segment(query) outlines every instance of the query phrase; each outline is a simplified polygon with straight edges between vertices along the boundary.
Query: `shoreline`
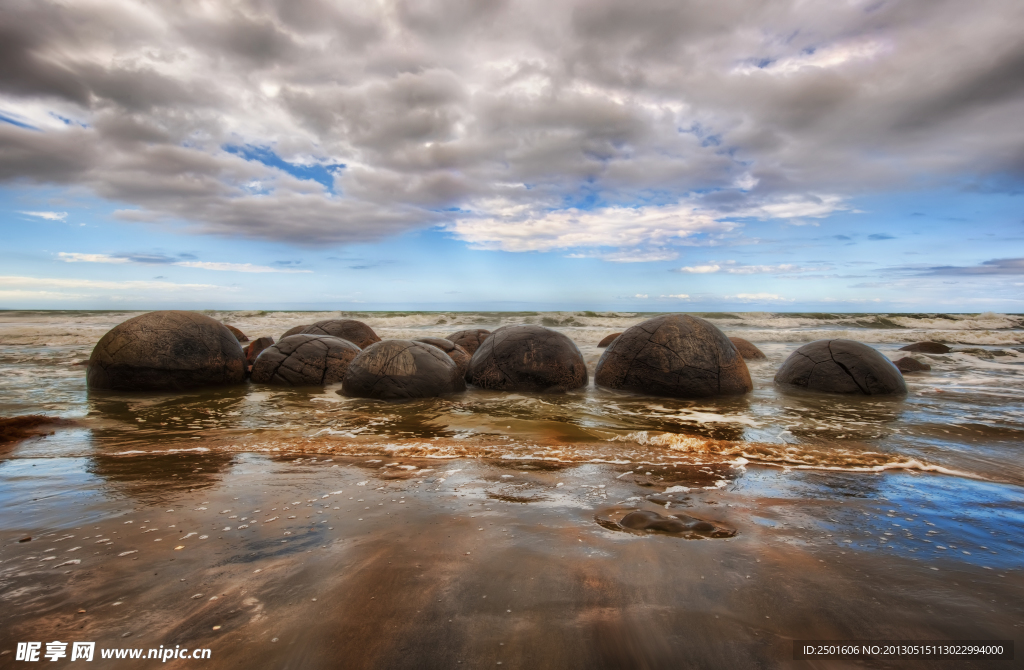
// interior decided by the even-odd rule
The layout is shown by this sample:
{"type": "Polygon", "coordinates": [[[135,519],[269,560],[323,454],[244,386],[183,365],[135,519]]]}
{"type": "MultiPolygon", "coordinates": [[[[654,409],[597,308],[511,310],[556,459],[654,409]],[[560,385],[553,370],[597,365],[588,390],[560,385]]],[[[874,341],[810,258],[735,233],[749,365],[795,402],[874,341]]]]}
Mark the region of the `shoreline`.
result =
{"type": "MultiPolygon", "coordinates": [[[[167,457],[121,456],[83,476],[80,459],[50,459],[46,464],[9,454],[0,468],[6,498],[0,571],[5,587],[0,653],[27,639],[96,641],[98,647],[182,646],[211,649],[213,667],[481,667],[502,664],[511,667],[793,667],[792,639],[1012,639],[1024,625],[1024,581],[1020,549],[1024,502],[1020,487],[925,474],[796,472],[750,465],[728,487],[693,487],[668,509],[646,497],[694,479],[665,467],[637,479],[622,476],[623,466],[472,459],[395,459],[421,475],[361,456],[297,462],[256,453],[222,454],[212,451],[167,457]],[[597,518],[623,506],[666,514],[676,511],[738,530],[735,538],[689,539],[658,533],[613,532],[597,518]],[[50,569],[40,558],[75,555],[82,563],[50,569]],[[11,527],[19,517],[43,532],[22,544],[14,536],[34,529],[11,527]]],[[[990,667],[990,662],[956,659],[948,667],[990,667]]],[[[847,661],[817,659],[815,667],[849,667],[847,661]]],[[[190,661],[173,659],[168,667],[186,667],[190,661]]]]}

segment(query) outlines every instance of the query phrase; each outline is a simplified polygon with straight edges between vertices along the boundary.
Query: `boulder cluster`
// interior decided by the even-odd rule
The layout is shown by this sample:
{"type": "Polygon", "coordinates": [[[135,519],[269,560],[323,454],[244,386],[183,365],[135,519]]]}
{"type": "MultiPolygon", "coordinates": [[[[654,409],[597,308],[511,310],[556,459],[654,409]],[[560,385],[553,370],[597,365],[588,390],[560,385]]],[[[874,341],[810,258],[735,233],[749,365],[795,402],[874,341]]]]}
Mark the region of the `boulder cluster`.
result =
{"type": "MultiPolygon", "coordinates": [[[[469,328],[442,338],[425,337],[414,340],[382,340],[367,324],[351,319],[330,319],[290,329],[276,342],[268,335],[251,340],[239,330],[195,312],[160,311],[137,316],[113,328],[97,344],[88,362],[88,388],[127,391],[172,391],[211,386],[243,383],[248,375],[254,383],[289,386],[323,386],[340,382],[344,395],[385,400],[434,397],[463,392],[468,385],[500,392],[568,392],[588,385],[586,360],[575,343],[562,333],[538,325],[509,325],[493,331],[469,328]]],[[[668,314],[649,319],[603,339],[598,346],[606,348],[595,369],[595,385],[609,389],[676,398],[700,398],[748,394],[754,387],[745,360],[765,359],[765,355],[746,339],[729,337],[707,320],[684,314],[668,314]]],[[[908,392],[902,372],[925,371],[930,366],[908,356],[895,364],[872,347],[851,340],[833,339],[806,343],[791,354],[775,374],[775,383],[784,390],[867,395],[899,395],[908,392]]],[[[927,341],[902,348],[908,352],[948,353],[946,345],[927,341]]]]}

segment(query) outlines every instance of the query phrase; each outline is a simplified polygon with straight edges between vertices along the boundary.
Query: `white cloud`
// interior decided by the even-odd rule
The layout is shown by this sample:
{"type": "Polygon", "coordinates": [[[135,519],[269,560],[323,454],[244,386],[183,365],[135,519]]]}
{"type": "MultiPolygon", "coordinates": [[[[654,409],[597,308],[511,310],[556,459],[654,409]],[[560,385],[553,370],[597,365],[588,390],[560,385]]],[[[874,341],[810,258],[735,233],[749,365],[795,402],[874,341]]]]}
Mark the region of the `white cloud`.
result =
{"type": "MultiPolygon", "coordinates": [[[[720,220],[690,204],[666,207],[610,207],[588,211],[574,209],[540,212],[522,208],[508,207],[506,216],[461,219],[443,228],[476,248],[509,251],[548,251],[556,249],[599,247],[629,248],[645,244],[665,244],[683,241],[701,234],[722,234],[734,230],[739,224],[720,220]]],[[[635,258],[632,252],[622,252],[621,260],[635,258]]]]}
{"type": "Polygon", "coordinates": [[[792,75],[807,70],[820,70],[837,68],[847,64],[872,60],[886,51],[885,45],[877,40],[868,39],[859,41],[834,44],[823,48],[775,60],[761,67],[749,64],[742,65],[732,70],[738,74],[749,75],[759,73],[774,75],[792,75]]]}
{"type": "Polygon", "coordinates": [[[632,297],[639,299],[648,299],[649,295],[647,294],[636,294],[632,297]]]}
{"type": "Polygon", "coordinates": [[[792,300],[783,297],[776,294],[761,292],[763,293],[742,293],[731,296],[723,296],[724,299],[733,299],[745,302],[792,302],[792,300]]]}
{"type": "Polygon", "coordinates": [[[184,261],[171,263],[176,266],[221,271],[227,271],[249,273],[312,273],[312,270],[282,268],[277,268],[266,266],[253,265],[248,263],[240,264],[236,263],[216,262],[184,261]]]}
{"type": "Polygon", "coordinates": [[[820,267],[806,267],[793,264],[763,265],[744,265],[738,264],[734,261],[713,261],[707,265],[687,266],[678,268],[678,272],[693,274],[704,274],[722,272],[741,275],[758,274],[795,274],[822,270],[828,268],[820,267]]]}
{"type": "Polygon", "coordinates": [[[64,221],[69,214],[66,212],[36,211],[20,211],[19,213],[53,221],[64,221]]]}
{"type": "Polygon", "coordinates": [[[46,288],[59,288],[116,290],[172,291],[176,290],[203,291],[214,289],[222,291],[234,291],[238,288],[206,284],[183,284],[161,281],[144,281],[135,280],[121,281],[57,278],[45,278],[18,276],[0,276],[0,287],[24,287],[28,290],[36,290],[46,288]]]}
{"type": "Polygon", "coordinates": [[[661,295],[660,298],[667,298],[683,300],[689,299],[690,296],[687,294],[671,294],[667,295],[661,295]]]}
{"type": "Polygon", "coordinates": [[[65,262],[80,262],[99,263],[122,264],[132,262],[127,258],[114,257],[106,254],[91,254],[68,252],[58,252],[58,258],[65,262]]]}
{"type": "MultiPolygon", "coordinates": [[[[249,273],[312,273],[312,270],[288,268],[278,268],[247,263],[209,262],[197,261],[178,261],[165,263],[161,261],[161,264],[218,271],[225,271],[249,273]]],[[[69,252],[58,252],[58,258],[66,262],[82,262],[116,264],[139,263],[130,256],[113,256],[105,254],[89,254],[69,252]]]]}
{"type": "Polygon", "coordinates": [[[715,273],[722,269],[720,265],[715,264],[713,265],[685,266],[678,269],[681,272],[695,274],[700,274],[715,273]]]}

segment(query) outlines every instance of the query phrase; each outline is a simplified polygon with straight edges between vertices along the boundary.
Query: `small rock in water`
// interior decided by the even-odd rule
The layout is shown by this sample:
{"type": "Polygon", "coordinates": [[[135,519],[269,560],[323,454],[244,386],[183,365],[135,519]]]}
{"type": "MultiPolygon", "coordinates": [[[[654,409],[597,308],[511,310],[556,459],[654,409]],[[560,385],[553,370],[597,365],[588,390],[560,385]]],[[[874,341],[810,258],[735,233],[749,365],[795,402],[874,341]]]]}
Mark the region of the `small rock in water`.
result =
{"type": "Polygon", "coordinates": [[[667,517],[652,511],[640,510],[631,512],[621,519],[618,525],[629,530],[644,531],[656,531],[694,537],[728,538],[735,535],[735,530],[719,526],[706,521],[680,514],[673,515],[667,517]]]}
{"type": "Polygon", "coordinates": [[[931,366],[928,364],[920,362],[913,358],[909,357],[905,357],[893,362],[902,373],[910,373],[922,371],[927,371],[931,370],[931,366]]]}
{"type": "Polygon", "coordinates": [[[919,342],[904,346],[899,349],[901,351],[905,351],[935,354],[943,354],[951,352],[951,348],[941,343],[927,341],[929,342],[919,342]]]}

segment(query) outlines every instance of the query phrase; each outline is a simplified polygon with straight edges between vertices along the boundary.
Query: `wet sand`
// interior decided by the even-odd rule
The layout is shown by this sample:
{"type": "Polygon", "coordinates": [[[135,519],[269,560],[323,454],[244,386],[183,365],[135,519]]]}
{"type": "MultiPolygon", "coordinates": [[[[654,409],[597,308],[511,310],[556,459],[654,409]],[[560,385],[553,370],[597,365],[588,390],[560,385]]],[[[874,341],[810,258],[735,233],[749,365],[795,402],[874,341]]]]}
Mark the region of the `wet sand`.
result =
{"type": "MultiPolygon", "coordinates": [[[[1024,628],[1023,494],[1019,488],[933,474],[798,472],[748,466],[724,484],[712,467],[560,464],[479,459],[427,460],[210,452],[71,458],[10,458],[1,464],[0,667],[14,667],[17,641],[95,641],[98,648],[179,646],[212,649],[211,660],[170,660],[165,667],[256,668],[534,668],[1013,667],[1014,660],[885,661],[793,660],[793,639],[858,640],[1016,639],[1024,628]],[[732,538],[691,539],[660,533],[611,530],[606,522],[634,509],[684,515],[736,530],[732,538]]],[[[97,660],[94,667],[132,667],[157,661],[97,660]]]]}

